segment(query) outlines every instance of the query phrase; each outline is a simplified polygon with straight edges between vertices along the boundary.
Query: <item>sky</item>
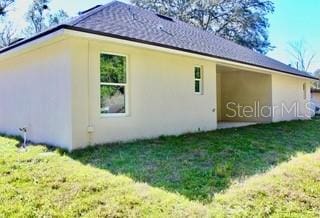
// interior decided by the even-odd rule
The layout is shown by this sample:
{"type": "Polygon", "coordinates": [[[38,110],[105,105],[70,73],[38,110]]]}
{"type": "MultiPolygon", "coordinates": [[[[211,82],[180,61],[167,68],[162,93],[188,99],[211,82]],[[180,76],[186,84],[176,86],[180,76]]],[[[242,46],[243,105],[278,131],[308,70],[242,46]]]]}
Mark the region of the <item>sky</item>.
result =
{"type": "MultiPolygon", "coordinates": [[[[275,7],[275,12],[268,16],[270,22],[269,35],[270,40],[275,49],[267,54],[269,56],[287,64],[292,64],[292,58],[289,52],[289,43],[296,41],[303,40],[306,44],[307,49],[311,52],[317,54],[309,71],[312,72],[320,68],[320,0],[273,0],[275,7]]],[[[71,16],[75,16],[79,11],[83,11],[96,5],[101,4],[105,4],[111,0],[51,0],[50,7],[53,12],[59,9],[63,9],[71,16]]],[[[24,19],[29,5],[32,0],[16,0],[16,4],[9,14],[10,18],[13,19],[18,29],[26,26],[24,19]]],[[[128,2],[130,0],[121,0],[124,2],[128,2]]]]}
{"type": "Polygon", "coordinates": [[[275,6],[275,12],[269,16],[270,22],[269,36],[272,44],[277,47],[273,51],[268,53],[268,56],[275,58],[287,64],[291,63],[290,59],[288,44],[291,42],[302,40],[306,43],[306,47],[310,50],[310,53],[316,53],[316,56],[310,69],[311,73],[320,68],[320,0],[274,0],[275,6]]]}

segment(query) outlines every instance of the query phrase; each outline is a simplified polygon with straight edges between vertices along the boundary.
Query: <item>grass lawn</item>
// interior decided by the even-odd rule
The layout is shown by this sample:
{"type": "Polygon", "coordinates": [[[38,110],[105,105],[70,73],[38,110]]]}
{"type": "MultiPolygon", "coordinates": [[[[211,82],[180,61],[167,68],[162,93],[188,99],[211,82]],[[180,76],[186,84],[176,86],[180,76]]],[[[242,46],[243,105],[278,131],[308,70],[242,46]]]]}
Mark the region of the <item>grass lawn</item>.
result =
{"type": "Polygon", "coordinates": [[[280,217],[320,217],[320,149],[320,119],[308,121],[298,121],[246,127],[172,137],[162,137],[157,139],[101,146],[78,151],[70,154],[40,146],[31,146],[25,153],[17,147],[18,140],[0,137],[0,217],[20,216],[25,217],[45,216],[50,217],[60,216],[69,217],[102,217],[107,215],[111,217],[223,217],[227,216],[250,217],[254,216],[263,217],[269,216],[280,217]]]}

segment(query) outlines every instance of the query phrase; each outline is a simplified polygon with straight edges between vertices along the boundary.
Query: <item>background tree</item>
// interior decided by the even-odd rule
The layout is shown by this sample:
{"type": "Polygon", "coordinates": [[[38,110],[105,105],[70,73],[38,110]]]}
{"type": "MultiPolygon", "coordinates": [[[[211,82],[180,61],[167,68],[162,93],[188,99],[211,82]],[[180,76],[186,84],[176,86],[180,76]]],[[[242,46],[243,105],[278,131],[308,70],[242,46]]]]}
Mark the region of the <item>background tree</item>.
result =
{"type": "Polygon", "coordinates": [[[185,22],[190,23],[207,31],[211,31],[217,35],[264,54],[273,48],[268,39],[268,34],[267,30],[269,26],[267,15],[274,11],[274,6],[271,0],[131,0],[132,3],[140,7],[151,10],[164,15],[176,18],[185,22]]]}
{"type": "MultiPolygon", "coordinates": [[[[314,72],[314,76],[318,78],[319,78],[319,81],[320,79],[320,69],[318,69],[314,72]]],[[[317,82],[314,83],[314,87],[318,89],[320,89],[320,81],[319,82],[318,80],[317,82]]]]}
{"type": "Polygon", "coordinates": [[[12,22],[8,21],[6,15],[8,11],[8,9],[14,2],[14,0],[0,0],[0,48],[7,46],[15,39],[16,31],[13,26],[14,26],[12,22]]]}
{"type": "Polygon", "coordinates": [[[30,25],[29,28],[28,26],[30,32],[38,33],[46,29],[47,27],[45,23],[45,14],[49,9],[48,5],[49,1],[50,0],[33,0],[33,1],[27,13],[26,18],[26,19],[30,25]]]}
{"type": "Polygon", "coordinates": [[[0,48],[5,47],[9,45],[17,38],[16,33],[16,28],[15,28],[13,23],[9,21],[4,21],[0,26],[0,48]]]}
{"type": "Polygon", "coordinates": [[[56,13],[50,13],[50,9],[49,6],[50,0],[33,0],[26,15],[26,20],[28,21],[29,25],[26,30],[26,35],[31,35],[45,30],[54,25],[56,25],[64,21],[68,16],[66,12],[62,10],[60,10],[56,13]]]}
{"type": "Polygon", "coordinates": [[[9,6],[13,4],[15,0],[0,0],[0,17],[3,16],[5,16],[7,12],[7,10],[9,7],[9,6]]]}
{"type": "Polygon", "coordinates": [[[308,48],[307,44],[305,41],[301,40],[299,41],[297,41],[289,43],[289,54],[291,55],[292,59],[292,65],[298,69],[298,70],[306,72],[309,72],[310,67],[316,55],[314,52],[312,52],[310,48],[308,48]]]}
{"type": "Polygon", "coordinates": [[[52,26],[58,25],[64,21],[68,18],[68,15],[64,10],[60,9],[57,13],[53,14],[50,14],[49,17],[49,24],[50,28],[52,26]]]}

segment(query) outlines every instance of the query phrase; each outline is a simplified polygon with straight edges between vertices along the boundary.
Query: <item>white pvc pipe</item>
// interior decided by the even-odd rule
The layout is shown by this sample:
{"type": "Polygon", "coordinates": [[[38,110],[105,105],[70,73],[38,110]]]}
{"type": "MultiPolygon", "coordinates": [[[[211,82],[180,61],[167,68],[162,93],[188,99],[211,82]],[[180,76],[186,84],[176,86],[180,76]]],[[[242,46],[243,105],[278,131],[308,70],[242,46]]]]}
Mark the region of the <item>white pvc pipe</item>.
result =
{"type": "Polygon", "coordinates": [[[23,147],[25,148],[26,147],[27,137],[27,133],[28,132],[24,131],[23,138],[24,138],[23,147]]]}
{"type": "Polygon", "coordinates": [[[23,132],[23,148],[25,148],[27,144],[27,128],[25,127],[23,128],[19,128],[20,131],[23,132]]]}

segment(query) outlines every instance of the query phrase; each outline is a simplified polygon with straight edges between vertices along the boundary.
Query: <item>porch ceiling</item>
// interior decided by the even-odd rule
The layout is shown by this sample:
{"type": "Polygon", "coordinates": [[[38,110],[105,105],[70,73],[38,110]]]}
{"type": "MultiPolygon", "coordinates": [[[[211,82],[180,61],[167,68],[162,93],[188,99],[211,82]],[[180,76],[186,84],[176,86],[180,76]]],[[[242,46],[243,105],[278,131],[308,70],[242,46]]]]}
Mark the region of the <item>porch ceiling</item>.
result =
{"type": "Polygon", "coordinates": [[[218,64],[217,67],[217,72],[220,73],[241,72],[247,72],[258,73],[270,75],[272,73],[260,71],[256,70],[248,69],[243,67],[239,67],[231,65],[222,65],[218,64]]]}

